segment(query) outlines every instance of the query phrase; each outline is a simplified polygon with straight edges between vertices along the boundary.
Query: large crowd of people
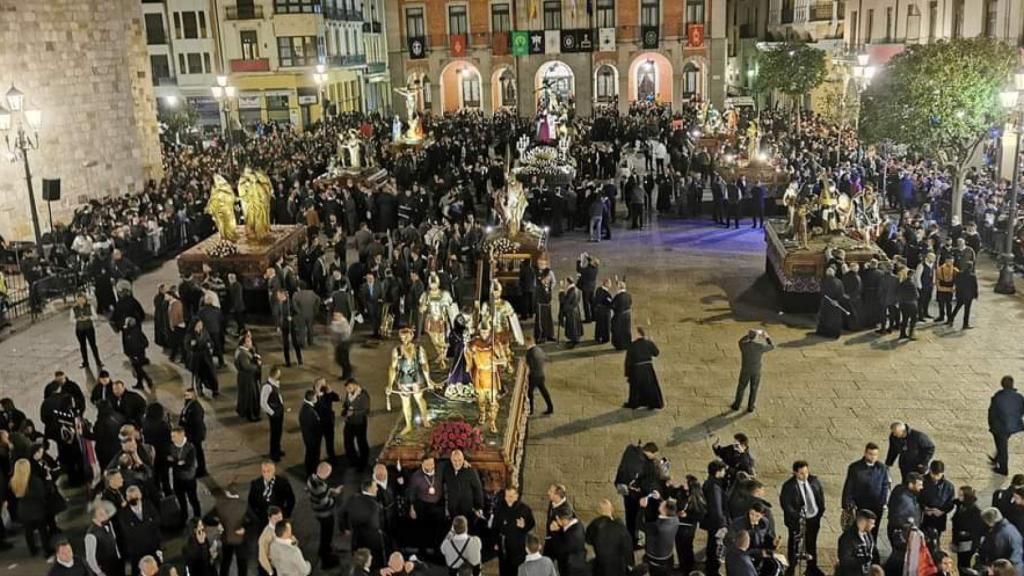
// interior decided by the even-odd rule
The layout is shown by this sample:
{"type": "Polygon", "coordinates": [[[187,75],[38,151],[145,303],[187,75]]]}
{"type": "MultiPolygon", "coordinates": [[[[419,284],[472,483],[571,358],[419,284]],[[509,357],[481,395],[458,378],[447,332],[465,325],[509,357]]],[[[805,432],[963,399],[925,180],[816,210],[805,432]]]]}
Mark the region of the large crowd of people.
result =
{"type": "MultiPolygon", "coordinates": [[[[338,115],[303,133],[267,126],[232,146],[165,144],[165,176],[138,194],[90,202],[57,230],[50,255],[25,262],[26,278],[44,265],[74,269],[91,280],[91,294],[80,294],[69,312],[85,368],[96,362],[96,384],[88,391],[60,370],[42,391],[38,422],[8,399],[0,400],[0,495],[32,553],[53,557],[50,575],[68,576],[253,574],[290,576],[347,569],[359,576],[422,574],[438,569],[469,576],[495,556],[501,576],[561,576],[691,573],[777,576],[787,566],[817,575],[833,570],[818,558],[817,537],[828,504],[811,464],[798,459],[774,506],[756,474],[749,439],[742,433],[710,455],[706,478],[673,475],[655,443],[627,447],[610,493],[622,495],[624,515],[609,498],[595,504],[601,514],[587,524],[574,513],[569,486],[551,485],[545,515],[534,514],[514,486],[486,495],[478,471],[461,451],[425,457],[416,469],[373,464],[367,434],[370,397],[348,351],[356,339],[379,339],[400,328],[422,331],[420,299],[434,280],[460,304],[469,303],[483,240],[496,219],[490,198],[508,184],[506,164],[533,123],[509,114],[462,113],[424,119],[433,143],[403,150],[390,146],[388,121],[376,116],[338,115]],[[247,165],[265,170],[274,185],[273,222],[304,225],[308,234],[296,252],[273,263],[263,274],[267,305],[254,306],[241,279],[207,269],[160,288],[149,311],[131,293],[140,271],[196,243],[214,231],[204,206],[213,175],[236,178],[247,165]],[[224,487],[213,489],[214,504],[203,508],[197,489],[207,475],[205,407],[231,390],[222,384],[226,354],[235,368],[235,410],[242,420],[269,422],[269,451],[243,497],[224,487]],[[337,368],[326,368],[296,408],[302,436],[304,485],[280,472],[285,404],[280,387],[282,369],[303,361],[304,348],[330,345],[337,368]],[[177,419],[154,398],[146,318],[153,318],[153,343],[191,375],[177,419]],[[330,172],[338,138],[352,128],[362,133],[368,157],[388,175],[379,186],[330,172]],[[102,318],[119,333],[135,382],[116,379],[105,369],[95,335],[102,318]],[[294,537],[296,498],[307,498],[319,531],[316,559],[307,559],[294,537]],[[66,493],[90,503],[83,538],[64,538],[59,525],[66,493]],[[283,347],[281,359],[261,356],[250,325],[267,310],[283,347]],[[347,497],[334,481],[341,466],[356,471],[360,485],[347,497]],[[337,426],[343,427],[344,460],[335,451],[337,426]],[[178,534],[186,541],[180,549],[167,549],[168,536],[178,534]],[[335,543],[340,532],[348,542],[343,564],[335,543]],[[779,548],[780,518],[788,534],[786,553],[779,548]],[[703,559],[695,548],[699,531],[706,533],[703,559]]],[[[977,286],[973,270],[979,251],[997,246],[1004,194],[981,169],[970,175],[964,226],[949,217],[949,175],[929,160],[867,153],[851,133],[812,115],[795,124],[779,112],[760,113],[763,153],[800,188],[835,187],[854,196],[869,186],[881,190],[895,214],[878,241],[888,260],[858,268],[832,252],[821,291],[846,314],[819,313],[819,333],[875,327],[913,338],[915,322],[929,318],[933,295],[941,320],[951,323],[963,307],[965,329],[977,286]]],[[[529,219],[554,238],[575,233],[596,243],[611,238],[612,224],[626,211],[630,228],[644,228],[655,214],[706,217],[726,226],[748,215],[756,228],[784,192],[761,182],[722,178],[719,167],[745,144],[698,147],[696,106],[674,113],[666,107],[646,103],[622,115],[607,109],[591,118],[569,118],[576,177],[571,185],[547,186],[538,178],[526,182],[529,219]]],[[[1021,576],[1024,521],[1024,477],[1015,476],[983,511],[973,487],[952,485],[929,437],[904,422],[895,422],[884,462],[874,443],[848,469],[838,507],[844,515],[836,575],[902,574],[907,548],[926,547],[943,576],[966,570],[1021,576]],[[885,515],[891,553],[883,564],[878,549],[878,529],[885,515]],[[888,467],[898,463],[902,482],[890,487],[888,467]]],[[[660,349],[631,320],[632,297],[624,282],[602,270],[599,258],[583,253],[569,279],[526,261],[504,295],[522,321],[533,320],[533,334],[526,339],[530,407],[538,390],[549,414],[556,409],[545,386],[543,345],[564,335],[569,348],[584,338],[585,325],[593,324],[593,340],[624,352],[629,408],[662,409],[664,402],[653,365],[660,349]]],[[[989,411],[996,473],[1008,474],[1006,440],[1022,428],[1024,401],[1007,376],[989,411]]],[[[734,408],[755,409],[762,355],[775,347],[767,333],[753,332],[740,341],[743,364],[734,408]]]]}

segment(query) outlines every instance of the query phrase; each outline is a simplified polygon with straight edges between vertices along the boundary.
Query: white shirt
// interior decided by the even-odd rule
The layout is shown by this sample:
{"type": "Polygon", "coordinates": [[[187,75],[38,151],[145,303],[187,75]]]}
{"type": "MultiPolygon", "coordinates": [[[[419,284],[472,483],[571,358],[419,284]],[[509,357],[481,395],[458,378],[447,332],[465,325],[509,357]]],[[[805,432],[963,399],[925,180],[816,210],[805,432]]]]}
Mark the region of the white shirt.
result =
{"type": "Polygon", "coordinates": [[[263,412],[271,416],[275,415],[275,411],[270,406],[268,402],[271,392],[271,387],[279,390],[279,382],[272,379],[268,379],[268,383],[272,386],[264,386],[261,388],[260,401],[260,405],[263,412]]]}

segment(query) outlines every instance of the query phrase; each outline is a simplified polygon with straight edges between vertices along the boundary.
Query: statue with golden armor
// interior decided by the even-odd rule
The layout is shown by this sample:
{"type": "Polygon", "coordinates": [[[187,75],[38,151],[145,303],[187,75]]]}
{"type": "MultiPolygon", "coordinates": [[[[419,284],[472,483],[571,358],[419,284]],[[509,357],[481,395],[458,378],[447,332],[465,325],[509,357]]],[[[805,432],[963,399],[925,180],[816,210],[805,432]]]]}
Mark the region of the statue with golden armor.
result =
{"type": "Polygon", "coordinates": [[[424,395],[426,391],[432,387],[426,353],[423,347],[413,342],[414,331],[410,328],[402,328],[399,332],[400,343],[393,349],[388,374],[388,382],[386,390],[386,408],[391,411],[391,395],[395,394],[400,395],[405,425],[400,434],[405,435],[413,430],[413,401],[415,401],[424,427],[431,426],[426,400],[424,395]]]}
{"type": "Polygon", "coordinates": [[[448,337],[449,331],[457,314],[458,310],[450,293],[442,289],[438,275],[432,272],[429,277],[427,291],[422,294],[418,303],[420,316],[423,320],[423,330],[429,337],[438,355],[437,363],[439,367],[443,369],[447,368],[448,337]]]}
{"type": "Polygon", "coordinates": [[[475,391],[479,415],[479,421],[478,425],[482,428],[486,425],[491,433],[497,433],[498,397],[500,386],[500,367],[502,359],[493,343],[490,325],[483,321],[479,327],[479,331],[477,337],[470,341],[465,350],[466,365],[471,377],[475,391]]]}
{"type": "Polygon", "coordinates": [[[215,226],[219,233],[222,240],[235,243],[238,239],[237,226],[234,209],[236,198],[234,191],[226,179],[219,174],[214,176],[214,183],[205,210],[212,218],[215,226]]]}
{"type": "Polygon", "coordinates": [[[247,167],[240,178],[238,188],[243,210],[248,239],[257,242],[261,241],[269,235],[271,202],[273,197],[273,188],[269,178],[263,171],[254,171],[247,167]]]}
{"type": "Polygon", "coordinates": [[[494,345],[500,359],[499,363],[504,364],[511,362],[513,355],[511,344],[513,340],[518,345],[522,345],[524,341],[523,334],[518,317],[512,305],[506,300],[502,298],[503,288],[500,281],[493,279],[491,283],[490,302],[484,304],[481,310],[481,322],[489,324],[493,330],[494,345]]]}

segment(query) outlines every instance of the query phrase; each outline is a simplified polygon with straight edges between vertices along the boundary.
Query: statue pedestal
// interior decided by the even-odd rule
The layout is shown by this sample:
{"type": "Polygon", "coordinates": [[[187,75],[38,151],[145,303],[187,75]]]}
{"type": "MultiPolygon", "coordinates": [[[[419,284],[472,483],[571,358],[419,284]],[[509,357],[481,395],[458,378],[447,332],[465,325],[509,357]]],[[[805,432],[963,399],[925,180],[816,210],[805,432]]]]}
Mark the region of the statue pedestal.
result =
{"type": "MultiPolygon", "coordinates": [[[[511,391],[499,399],[498,433],[494,434],[484,431],[484,445],[466,455],[472,466],[478,470],[484,489],[492,493],[509,486],[520,486],[521,482],[523,457],[526,443],[528,414],[527,388],[525,363],[520,356],[516,366],[515,378],[507,381],[505,385],[512,385],[511,391]]],[[[403,469],[418,470],[423,457],[431,451],[430,442],[430,430],[417,425],[412,432],[403,436],[398,433],[404,426],[404,419],[399,414],[396,423],[377,460],[391,466],[400,461],[403,469]]],[[[464,420],[475,425],[479,416],[476,403],[448,401],[431,394],[428,398],[430,416],[435,424],[445,420],[464,420]]]]}
{"type": "Polygon", "coordinates": [[[240,237],[237,243],[238,251],[234,254],[224,257],[209,256],[208,252],[221,241],[220,234],[214,234],[176,257],[179,271],[183,275],[202,271],[203,264],[209,265],[212,270],[223,278],[229,273],[234,273],[248,285],[254,281],[261,280],[264,273],[278,258],[297,249],[305,234],[304,225],[272,225],[268,237],[262,242],[250,241],[247,236],[247,230],[240,225],[238,229],[240,237]]]}

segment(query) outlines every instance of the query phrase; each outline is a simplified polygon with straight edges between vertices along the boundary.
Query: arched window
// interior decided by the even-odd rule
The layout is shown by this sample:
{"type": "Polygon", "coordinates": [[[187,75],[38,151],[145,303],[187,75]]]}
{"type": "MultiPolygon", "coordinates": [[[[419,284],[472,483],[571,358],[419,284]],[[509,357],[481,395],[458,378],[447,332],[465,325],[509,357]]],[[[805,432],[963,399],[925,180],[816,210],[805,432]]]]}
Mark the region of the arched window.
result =
{"type": "Polygon", "coordinates": [[[509,69],[504,69],[499,77],[500,91],[500,106],[516,106],[517,99],[515,78],[509,69]]]}
{"type": "Polygon", "coordinates": [[[596,97],[598,102],[605,103],[612,102],[617,95],[618,88],[615,76],[615,70],[609,65],[605,64],[600,66],[596,74],[596,97]]]}
{"type": "Polygon", "coordinates": [[[481,108],[481,87],[480,76],[475,70],[469,69],[460,69],[458,73],[460,80],[462,103],[463,108],[481,108]]]}

